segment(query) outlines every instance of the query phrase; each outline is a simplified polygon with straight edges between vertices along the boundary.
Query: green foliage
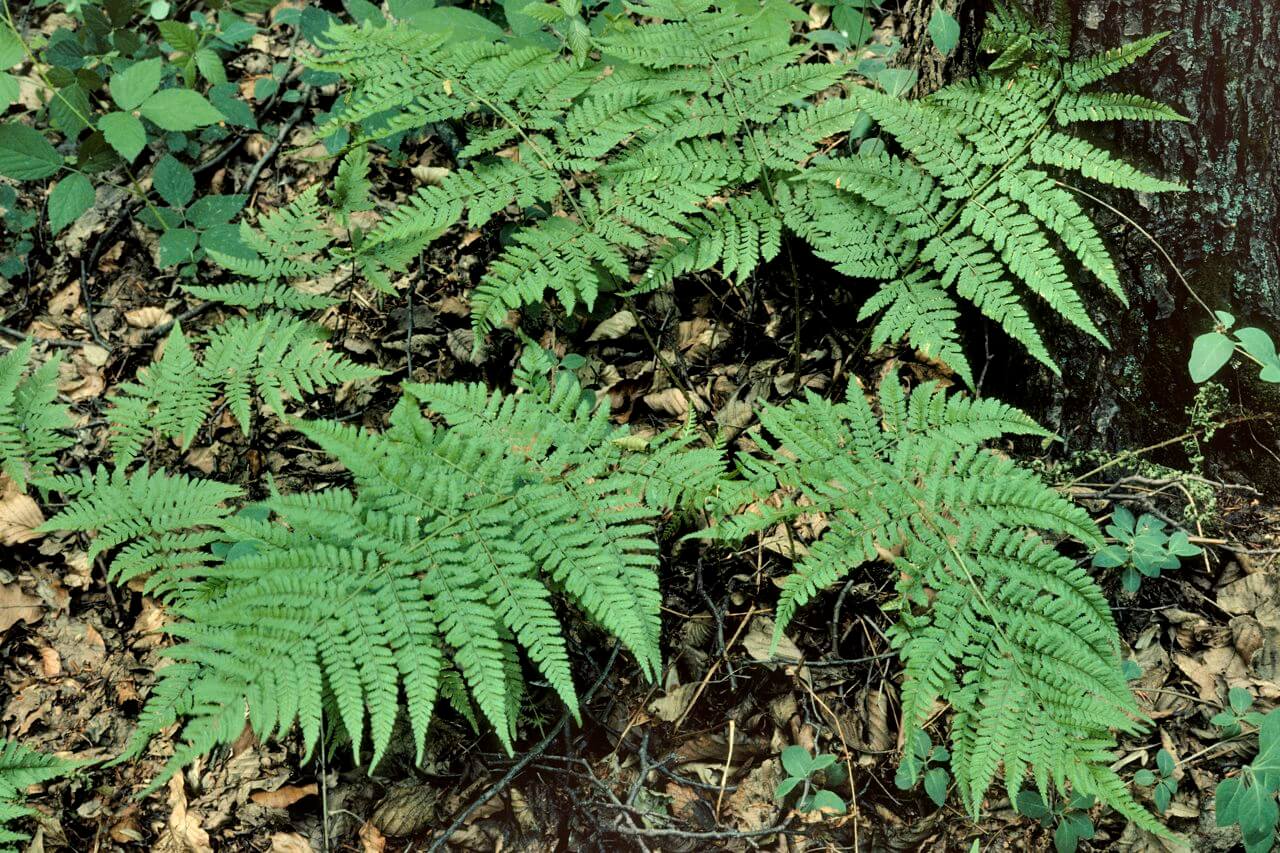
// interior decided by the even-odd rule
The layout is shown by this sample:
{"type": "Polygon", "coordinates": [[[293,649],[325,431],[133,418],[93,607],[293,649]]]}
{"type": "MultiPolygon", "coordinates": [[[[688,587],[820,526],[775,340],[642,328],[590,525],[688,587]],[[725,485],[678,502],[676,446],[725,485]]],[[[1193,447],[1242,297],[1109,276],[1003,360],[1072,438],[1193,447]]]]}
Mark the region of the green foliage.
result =
{"type": "Polygon", "coordinates": [[[165,599],[198,597],[199,585],[214,558],[208,547],[224,538],[220,530],[229,512],[224,503],[240,496],[240,489],[213,481],[141,469],[129,475],[120,466],[112,471],[102,468],[75,476],[61,476],[45,479],[42,484],[75,500],[39,528],[44,531],[78,531],[95,533],[87,554],[90,561],[119,547],[107,567],[107,579],[122,585],[138,577],[146,577],[145,591],[165,599]]]}
{"type": "Polygon", "coordinates": [[[322,345],[326,331],[318,325],[277,312],[268,312],[258,317],[232,318],[213,329],[202,357],[198,362],[179,324],[175,324],[165,342],[162,355],[150,366],[139,371],[137,380],[120,384],[119,393],[111,397],[112,448],[117,466],[126,467],[153,436],[174,437],[185,451],[208,416],[215,398],[220,396],[247,436],[250,422],[250,401],[256,391],[276,413],[282,415],[285,395],[296,398],[336,384],[379,376],[382,371],[359,365],[322,345]]]}
{"type": "MultiPolygon", "coordinates": [[[[895,376],[880,385],[875,411],[861,390],[852,385],[844,402],[830,402],[814,397],[761,411],[763,457],[739,457],[746,484],[725,509],[748,508],[721,521],[716,536],[733,541],[806,514],[821,514],[830,525],[784,579],[776,612],[779,632],[819,592],[868,562],[891,559],[898,577],[900,619],[889,634],[905,664],[901,717],[907,732],[923,727],[939,698],[952,706],[950,765],[963,805],[974,815],[1001,767],[1011,798],[1029,772],[1045,798],[1052,787],[1078,796],[1093,795],[1153,831],[1160,825],[1136,803],[1110,765],[1115,731],[1138,732],[1140,713],[1122,673],[1117,632],[1105,597],[1086,572],[1054,549],[1048,536],[1072,538],[1096,549],[1103,541],[1088,515],[1015,462],[981,445],[1005,434],[1046,435],[1024,414],[998,402],[947,395],[934,383],[904,394],[895,376]],[[763,499],[780,491],[787,497],[777,507],[763,499]]],[[[909,752],[906,780],[913,784],[922,764],[909,752]]]]}
{"type": "Polygon", "coordinates": [[[1177,789],[1178,781],[1174,775],[1176,764],[1172,755],[1166,750],[1162,748],[1156,754],[1157,771],[1152,771],[1144,768],[1135,773],[1134,778],[1135,784],[1145,787],[1153,787],[1153,797],[1158,811],[1162,814],[1167,810],[1177,789]]]}
{"type": "Polygon", "coordinates": [[[1259,731],[1259,749],[1254,761],[1242,768],[1238,776],[1225,779],[1218,784],[1215,793],[1215,806],[1216,824],[1221,827],[1237,824],[1240,828],[1246,853],[1267,853],[1274,845],[1277,822],[1280,818],[1280,810],[1277,806],[1276,794],[1280,789],[1280,711],[1272,710],[1263,718],[1259,731]]]}
{"type": "MultiPolygon", "coordinates": [[[[477,229],[513,203],[528,213],[471,297],[476,333],[506,324],[509,311],[540,302],[552,290],[566,310],[593,305],[601,292],[658,288],[687,273],[718,267],[727,278],[741,278],[778,254],[785,225],[848,275],[884,282],[862,309],[861,318],[882,314],[872,334],[875,346],[903,339],[973,381],[957,327],[956,295],[970,302],[1047,365],[1056,368],[1025,303],[1025,290],[1080,330],[1103,340],[1053,238],[1121,300],[1121,283],[1097,229],[1058,173],[1069,170],[1114,186],[1152,192],[1181,187],[1144,174],[1061,128],[1079,119],[1180,118],[1171,110],[1136,97],[1090,94],[1081,90],[1150,50],[1154,37],[1098,57],[1071,60],[1057,42],[1041,40],[1034,22],[1000,8],[987,35],[988,47],[1020,44],[1019,53],[975,78],[915,102],[899,99],[914,81],[891,76],[905,70],[813,62],[771,15],[741,15],[699,0],[657,0],[634,8],[602,34],[578,33],[601,57],[574,43],[567,53],[521,41],[449,39],[404,27],[335,27],[314,67],[343,76],[349,88],[322,134],[335,135],[350,127],[363,143],[459,122],[465,136],[460,165],[437,185],[424,187],[374,229],[362,251],[432,239],[460,220],[477,229]],[[869,143],[858,156],[815,156],[833,135],[867,133],[868,117],[898,143],[901,155],[869,143]],[[860,84],[857,68],[881,84],[885,94],[860,84]]],[[[932,30],[942,49],[955,46],[954,20],[939,9],[932,30]]]]}
{"type": "Polygon", "coordinates": [[[1264,718],[1262,712],[1251,710],[1254,700],[1252,694],[1244,688],[1232,687],[1228,693],[1228,707],[1212,717],[1211,723],[1221,729],[1224,736],[1235,737],[1241,734],[1241,724],[1246,723],[1255,727],[1260,727],[1264,718]]]}
{"type": "Polygon", "coordinates": [[[1170,534],[1162,520],[1146,513],[1137,518],[1125,507],[1117,505],[1106,531],[1116,541],[1098,550],[1093,559],[1093,566],[1104,568],[1122,567],[1122,583],[1125,590],[1131,593],[1138,591],[1143,576],[1157,579],[1161,572],[1178,568],[1181,557],[1200,555],[1203,549],[1189,543],[1187,533],[1181,529],[1170,534]]]}
{"type": "Polygon", "coordinates": [[[1019,791],[1014,801],[1017,812],[1039,821],[1046,827],[1056,825],[1053,838],[1056,853],[1074,853],[1080,840],[1090,840],[1095,835],[1095,827],[1089,813],[1096,801],[1093,796],[1074,796],[1069,801],[1049,806],[1039,792],[1034,790],[1019,791]]]}
{"type": "Polygon", "coordinates": [[[910,730],[894,782],[901,790],[911,790],[922,778],[924,789],[932,801],[940,808],[944,806],[951,776],[944,766],[929,767],[936,762],[940,765],[950,760],[950,752],[941,745],[935,746],[927,732],[919,728],[910,730]]]}
{"type": "Polygon", "coordinates": [[[699,504],[721,482],[720,451],[693,449],[691,436],[663,435],[645,445],[613,425],[571,373],[561,372],[550,382],[542,368],[553,364],[545,352],[530,349],[522,360],[517,394],[489,394],[479,385],[408,385],[386,432],[377,434],[330,422],[296,422],[297,429],[348,467],[356,486],[293,496],[272,495],[258,512],[233,513],[225,506],[239,491],[221,484],[143,471],[60,479],[50,485],[78,496],[45,529],[99,530],[91,555],[123,546],[108,569],[115,581],[149,574],[148,588],[167,598],[180,621],[167,629],[182,639],[145,709],[130,754],[136,754],[151,736],[185,718],[182,742],[166,769],[166,776],[215,745],[233,741],[243,727],[246,704],[254,730],[264,738],[299,725],[308,751],[320,736],[322,714],[339,721],[358,755],[367,736],[375,765],[387,749],[402,690],[413,739],[421,752],[436,698],[442,694],[470,713],[468,694],[508,750],[513,748],[523,685],[520,651],[576,716],[578,698],[555,601],[562,599],[631,650],[647,678],[656,678],[660,665],[655,517],[661,509],[699,504]],[[448,426],[441,426],[422,415],[422,404],[448,426]]]}
{"type": "Polygon", "coordinates": [[[32,814],[33,810],[22,804],[27,787],[39,784],[67,775],[77,767],[78,763],[31,750],[14,741],[5,740],[0,746],[0,853],[16,853],[20,849],[16,843],[28,840],[29,836],[12,828],[13,821],[32,814]]]}
{"type": "MultiPolygon", "coordinates": [[[[125,187],[145,208],[139,219],[159,232],[159,265],[174,266],[200,259],[203,247],[243,204],[243,197],[218,196],[201,207],[191,204],[194,185],[175,195],[174,182],[193,184],[192,166],[203,145],[224,139],[228,123],[257,129],[251,108],[239,97],[236,83],[228,80],[225,58],[247,45],[257,29],[226,7],[213,16],[193,10],[187,23],[160,20],[154,27],[137,3],[71,3],[64,24],[47,35],[35,31],[25,42],[8,16],[0,17],[0,113],[19,100],[16,79],[4,71],[20,63],[31,62],[30,79],[39,87],[44,106],[0,123],[0,175],[23,183],[57,178],[47,199],[47,225],[55,236],[94,206],[99,183],[125,187]],[[153,180],[150,191],[143,189],[147,176],[153,180]]],[[[39,186],[29,190],[35,200],[41,198],[39,186]]]]}
{"type": "Polygon", "coordinates": [[[1206,382],[1218,373],[1237,352],[1260,367],[1259,380],[1271,383],[1280,383],[1280,357],[1277,353],[1275,342],[1266,331],[1256,327],[1246,327],[1234,330],[1234,339],[1228,335],[1235,323],[1235,317],[1226,311],[1216,311],[1217,325],[1214,330],[1198,336],[1194,342],[1188,365],[1192,380],[1198,384],[1206,382]]]}
{"type": "Polygon", "coordinates": [[[0,357],[0,472],[12,479],[22,491],[30,479],[43,477],[52,472],[56,454],[74,442],[63,431],[72,425],[66,408],[55,403],[59,362],[55,359],[47,361],[33,371],[28,370],[34,344],[28,339],[12,351],[0,357]]]}
{"type": "Polygon", "coordinates": [[[798,786],[802,788],[796,807],[803,812],[821,811],[842,814],[847,810],[844,800],[836,793],[824,786],[841,784],[847,777],[836,756],[828,753],[813,755],[803,746],[793,745],[784,749],[780,757],[783,768],[787,775],[775,788],[775,799],[782,803],[798,786]]]}

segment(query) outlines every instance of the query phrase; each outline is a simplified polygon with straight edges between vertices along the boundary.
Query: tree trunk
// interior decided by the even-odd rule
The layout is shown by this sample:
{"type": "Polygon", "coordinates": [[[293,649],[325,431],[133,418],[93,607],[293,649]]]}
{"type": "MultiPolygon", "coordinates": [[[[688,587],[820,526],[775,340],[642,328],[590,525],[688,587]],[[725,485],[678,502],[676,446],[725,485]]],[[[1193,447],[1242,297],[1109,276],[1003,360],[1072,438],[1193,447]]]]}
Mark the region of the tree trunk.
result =
{"type": "MultiPolygon", "coordinates": [[[[1153,52],[1109,83],[1118,91],[1133,92],[1168,103],[1192,119],[1189,123],[1078,125],[1092,140],[1157,175],[1185,182],[1189,193],[1150,196],[1111,192],[1100,195],[1143,227],[1165,249],[1201,298],[1213,308],[1233,312],[1241,325],[1258,325],[1280,339],[1280,5],[1275,0],[1071,0],[1075,51],[1094,53],[1161,30],[1172,33],[1153,52]]],[[[1095,311],[1114,348],[1108,351],[1066,330],[1049,341],[1063,368],[1063,380],[1023,383],[1025,366],[992,363],[992,373],[1006,373],[987,388],[1006,397],[1017,397],[1065,438],[1069,450],[1135,448],[1175,436],[1189,428],[1185,409],[1196,393],[1185,367],[1193,338],[1212,324],[1149,239],[1120,219],[1100,210],[1101,221],[1114,223],[1108,240],[1132,303],[1127,311],[1093,287],[1095,311]]],[[[1211,459],[1224,477],[1280,486],[1280,459],[1273,420],[1223,430],[1211,459]]],[[[1219,375],[1245,413],[1280,412],[1280,393],[1256,381],[1257,369],[1240,368],[1219,375]]],[[[1054,0],[1033,0],[1034,12],[1047,23],[1052,20],[1054,0]]],[[[1164,461],[1179,463],[1176,446],[1164,461]]]]}

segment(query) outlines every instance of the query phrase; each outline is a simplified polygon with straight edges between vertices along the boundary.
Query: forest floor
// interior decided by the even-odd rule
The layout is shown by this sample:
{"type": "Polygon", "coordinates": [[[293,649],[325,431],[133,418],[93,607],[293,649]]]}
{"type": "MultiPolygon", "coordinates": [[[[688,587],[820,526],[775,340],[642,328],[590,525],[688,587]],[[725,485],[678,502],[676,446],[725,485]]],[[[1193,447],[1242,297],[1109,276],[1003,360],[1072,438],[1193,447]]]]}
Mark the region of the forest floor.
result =
{"type": "MultiPolygon", "coordinates": [[[[1052,831],[1020,816],[995,789],[978,824],[953,803],[938,810],[923,792],[896,789],[898,665],[884,637],[893,578],[886,568],[861,572],[802,611],[775,656],[770,658],[771,612],[791,544],[779,535],[730,554],[679,539],[675,528],[663,572],[665,674],[662,684],[646,684],[630,661],[595,633],[569,635],[580,687],[591,688],[578,726],[538,687],[514,758],[448,714],[438,720],[426,763],[415,768],[409,754],[391,755],[371,777],[345,753],[302,758],[293,742],[260,743],[248,731],[231,749],[209,756],[158,792],[138,799],[174,747],[158,738],[138,761],[96,764],[32,793],[39,816],[34,851],[386,851],[459,850],[960,850],[1049,849],[1052,831]],[[852,782],[840,788],[854,816],[804,815],[775,800],[782,749],[793,744],[837,755],[852,782]]],[[[730,448],[749,446],[754,406],[810,389],[819,393],[905,365],[868,359],[846,298],[825,287],[822,262],[798,254],[736,288],[710,276],[679,292],[615,304],[591,324],[541,332],[542,345],[587,358],[582,373],[620,422],[655,430],[682,422],[692,406],[699,427],[730,436],[730,448]],[[803,297],[792,296],[793,263],[803,297]]],[[[1123,763],[1151,767],[1161,747],[1178,759],[1178,789],[1165,818],[1197,850],[1230,850],[1232,837],[1214,828],[1210,806],[1215,784],[1250,758],[1252,747],[1211,725],[1231,686],[1247,688],[1265,710],[1280,702],[1280,508],[1244,484],[1217,483],[1216,505],[1197,533],[1207,552],[1129,594],[1104,575],[1129,658],[1142,670],[1133,685],[1154,725],[1144,737],[1122,742],[1123,763]]],[[[121,752],[165,655],[166,608],[140,591],[109,586],[81,536],[36,534],[44,515],[36,502],[12,489],[0,496],[0,721],[7,739],[79,759],[106,762],[121,752]]],[[[176,317],[193,330],[223,319],[182,297],[174,276],[155,268],[155,233],[132,221],[122,199],[100,194],[94,210],[36,252],[32,275],[0,284],[0,346],[31,336],[63,356],[59,391],[73,407],[79,440],[63,461],[69,470],[98,465],[105,456],[105,400],[151,358],[160,335],[176,317]]],[[[515,340],[505,335],[473,359],[466,295],[495,249],[488,237],[458,229],[436,243],[393,301],[346,287],[344,303],[323,316],[336,348],[389,374],[312,400],[308,414],[380,426],[401,381],[482,380],[508,388],[515,340]]],[[[343,472],[278,425],[243,435],[229,416],[212,422],[185,453],[169,447],[165,462],[262,493],[268,476],[286,491],[340,482],[343,472]]],[[[279,103],[272,118],[284,139],[246,131],[199,180],[214,192],[253,187],[248,210],[275,209],[326,175],[329,163],[313,161],[308,128],[279,103]]],[[[1072,487],[1101,518],[1118,502],[1179,519],[1186,502],[1178,486],[1119,463],[1072,487]]],[[[1177,849],[1098,810],[1092,849],[1177,849]]],[[[288,56],[289,42],[268,38],[258,45],[260,66],[288,56]]],[[[428,171],[446,161],[428,145],[411,152],[412,165],[428,171]]],[[[1068,482],[1085,467],[1046,458],[1049,477],[1068,482]]],[[[929,366],[907,364],[918,378],[942,378],[929,366]]],[[[342,294],[342,278],[320,284],[342,294]]]]}

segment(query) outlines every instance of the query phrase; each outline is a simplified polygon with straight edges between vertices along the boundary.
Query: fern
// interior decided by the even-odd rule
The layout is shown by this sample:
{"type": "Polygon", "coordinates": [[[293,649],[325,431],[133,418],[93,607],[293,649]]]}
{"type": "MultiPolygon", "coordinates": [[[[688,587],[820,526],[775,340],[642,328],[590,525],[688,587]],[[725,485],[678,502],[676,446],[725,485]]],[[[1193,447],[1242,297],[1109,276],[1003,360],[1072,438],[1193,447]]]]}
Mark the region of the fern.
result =
{"type": "Polygon", "coordinates": [[[144,577],[144,591],[168,599],[191,595],[214,558],[208,547],[223,540],[222,525],[230,511],[224,504],[242,494],[238,488],[211,481],[141,469],[129,475],[121,466],[112,471],[102,468],[76,476],[57,476],[41,481],[43,485],[75,500],[43,524],[41,531],[74,531],[95,533],[88,551],[88,561],[119,547],[107,567],[107,579],[122,585],[144,577]]]}
{"type": "Polygon", "coordinates": [[[11,828],[12,821],[34,814],[33,810],[23,805],[22,801],[28,787],[39,784],[67,775],[79,766],[78,762],[63,759],[31,750],[14,741],[5,740],[0,746],[0,853],[18,853],[19,848],[15,843],[29,840],[28,835],[11,828]]]}
{"type": "Polygon", "coordinates": [[[137,754],[150,736],[184,719],[183,739],[165,774],[241,732],[246,705],[255,731],[265,738],[299,727],[308,752],[321,735],[323,716],[338,720],[358,755],[368,742],[373,765],[386,753],[401,696],[420,752],[437,697],[460,700],[445,664],[449,660],[471,700],[508,750],[513,747],[523,684],[519,661],[522,653],[576,717],[578,696],[555,602],[563,600],[623,643],[651,680],[661,671],[655,518],[662,509],[699,507],[723,476],[720,452],[692,448],[692,436],[665,435],[640,443],[612,423],[569,372],[546,378],[549,354],[530,348],[522,358],[516,395],[489,394],[479,385],[409,385],[381,435],[330,422],[295,422],[301,432],[348,467],[355,487],[297,495],[272,495],[258,511],[233,512],[225,504],[239,493],[232,487],[145,471],[63,479],[50,485],[79,497],[45,526],[49,529],[97,530],[92,556],[119,548],[107,572],[118,582],[148,574],[147,587],[167,597],[180,621],[166,629],[181,639],[142,716],[130,754],[137,754]],[[424,417],[423,404],[447,425],[424,417]]]}
{"type": "Polygon", "coordinates": [[[276,413],[282,415],[285,395],[296,398],[332,385],[383,375],[381,371],[359,365],[321,345],[326,329],[275,311],[255,318],[232,318],[214,329],[199,362],[177,323],[166,339],[161,357],[139,373],[138,381],[122,383],[119,393],[111,398],[112,447],[117,466],[126,467],[155,434],[178,438],[184,451],[208,416],[214,399],[220,396],[247,436],[250,422],[250,403],[254,393],[259,393],[276,413]]]}
{"type": "Polygon", "coordinates": [[[391,28],[335,27],[315,67],[341,75],[350,87],[322,135],[353,125],[361,144],[454,121],[467,136],[458,167],[439,184],[418,191],[374,228],[360,252],[403,241],[419,246],[463,219],[475,229],[511,205],[543,211],[514,233],[472,295],[473,325],[478,335],[507,323],[510,313],[554,293],[565,310],[592,306],[602,292],[660,288],[689,273],[714,267],[739,280],[779,253],[784,224],[847,274],[883,282],[859,317],[880,317],[872,335],[877,345],[905,340],[974,381],[957,327],[960,299],[969,302],[1053,371],[1058,369],[1033,317],[1027,296],[1105,344],[1056,240],[1122,301],[1124,293],[1099,231],[1056,172],[1066,171],[1118,187],[1153,193],[1181,187],[1145,174],[1060,128],[1081,120],[1180,120],[1175,110],[1138,96],[1084,91],[1147,53],[1161,38],[1153,36],[1096,57],[1071,58],[1067,26],[1044,31],[1016,7],[996,4],[983,43],[999,55],[989,71],[918,101],[902,101],[859,84],[854,67],[815,61],[767,18],[718,9],[706,0],[652,0],[592,39],[598,61],[579,45],[568,55],[539,47],[464,41],[391,28]],[[868,115],[898,144],[900,154],[819,157],[819,146],[868,115]]]}
{"type": "Polygon", "coordinates": [[[74,443],[62,431],[72,426],[67,408],[53,404],[57,391],[58,361],[50,360],[31,372],[27,372],[34,345],[28,340],[0,358],[0,472],[9,477],[21,490],[25,490],[28,481],[52,473],[56,453],[74,443]]]}
{"type": "Polygon", "coordinates": [[[901,719],[908,730],[924,726],[939,699],[951,705],[951,766],[964,807],[974,816],[999,770],[1012,799],[1029,773],[1047,801],[1049,787],[1097,797],[1148,829],[1160,832],[1158,823],[1138,806],[1110,765],[1114,730],[1131,733],[1140,730],[1140,714],[1121,672],[1118,635],[1103,593],[1083,568],[1057,551],[1046,537],[1069,537],[1095,548],[1103,541],[1088,515],[1018,464],[981,446],[982,442],[1004,435],[1047,435],[1025,415],[999,402],[946,395],[938,384],[923,385],[907,396],[892,375],[882,382],[876,400],[879,416],[860,389],[851,385],[846,400],[834,404],[812,395],[784,407],[766,407],[760,421],[772,440],[763,442],[764,457],[739,459],[750,486],[732,502],[752,508],[723,520],[715,535],[732,541],[803,515],[822,514],[829,526],[784,579],[777,609],[777,634],[812,597],[867,563],[892,558],[898,578],[900,620],[889,634],[905,665],[901,719]],[[796,496],[779,506],[764,499],[781,489],[796,496]]]}

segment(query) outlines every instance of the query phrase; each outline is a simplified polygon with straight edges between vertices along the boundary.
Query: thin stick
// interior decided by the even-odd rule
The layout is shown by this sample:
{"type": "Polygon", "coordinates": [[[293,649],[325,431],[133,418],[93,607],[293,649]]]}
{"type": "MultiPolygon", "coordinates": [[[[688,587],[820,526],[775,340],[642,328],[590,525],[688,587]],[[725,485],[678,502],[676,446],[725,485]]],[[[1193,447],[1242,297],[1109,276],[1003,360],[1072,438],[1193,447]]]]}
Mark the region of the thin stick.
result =
{"type": "Polygon", "coordinates": [[[721,777],[720,789],[718,794],[714,811],[714,816],[717,823],[719,823],[719,818],[727,780],[731,766],[735,743],[736,728],[734,719],[730,718],[729,723],[728,749],[721,777]]]}

